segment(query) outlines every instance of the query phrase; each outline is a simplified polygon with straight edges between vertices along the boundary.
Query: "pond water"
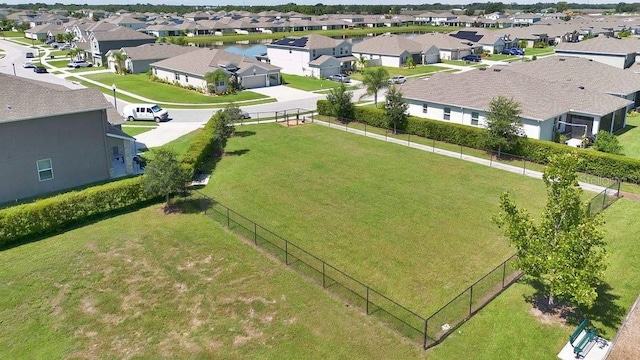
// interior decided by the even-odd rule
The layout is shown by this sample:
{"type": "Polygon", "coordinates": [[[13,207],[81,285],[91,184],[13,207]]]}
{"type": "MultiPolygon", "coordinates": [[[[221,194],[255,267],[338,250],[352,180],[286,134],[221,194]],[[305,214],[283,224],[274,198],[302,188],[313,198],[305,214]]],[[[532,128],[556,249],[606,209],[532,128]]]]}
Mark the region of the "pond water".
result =
{"type": "MultiPolygon", "coordinates": [[[[273,42],[273,39],[264,39],[262,40],[250,40],[228,43],[220,41],[209,43],[193,43],[189,45],[200,47],[222,49],[237,54],[253,58],[258,55],[265,54],[267,50],[266,44],[273,42]]],[[[348,37],[349,36],[335,37],[333,38],[342,38],[349,39],[354,44],[361,42],[366,38],[374,35],[373,33],[368,36],[348,37]]],[[[408,38],[412,38],[422,33],[405,33],[400,35],[408,38]]]]}

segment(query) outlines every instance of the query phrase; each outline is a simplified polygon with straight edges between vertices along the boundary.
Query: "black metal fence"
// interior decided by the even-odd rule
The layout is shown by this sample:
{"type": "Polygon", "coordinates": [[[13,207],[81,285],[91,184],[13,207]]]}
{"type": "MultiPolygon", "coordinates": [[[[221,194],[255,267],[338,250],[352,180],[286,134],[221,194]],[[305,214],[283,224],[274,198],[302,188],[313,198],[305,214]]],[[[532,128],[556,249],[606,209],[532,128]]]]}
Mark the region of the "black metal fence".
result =
{"type": "Polygon", "coordinates": [[[278,122],[287,122],[288,125],[292,125],[288,122],[300,124],[305,123],[312,122],[317,114],[316,110],[311,110],[299,108],[295,108],[291,109],[275,111],[251,112],[247,112],[248,118],[239,119],[234,125],[256,124],[260,124],[278,122]]]}
{"type": "Polygon", "coordinates": [[[618,180],[618,182],[612,184],[591,199],[588,206],[589,210],[589,213],[594,215],[600,212],[608,207],[620,197],[620,188],[621,184],[618,180]]]}

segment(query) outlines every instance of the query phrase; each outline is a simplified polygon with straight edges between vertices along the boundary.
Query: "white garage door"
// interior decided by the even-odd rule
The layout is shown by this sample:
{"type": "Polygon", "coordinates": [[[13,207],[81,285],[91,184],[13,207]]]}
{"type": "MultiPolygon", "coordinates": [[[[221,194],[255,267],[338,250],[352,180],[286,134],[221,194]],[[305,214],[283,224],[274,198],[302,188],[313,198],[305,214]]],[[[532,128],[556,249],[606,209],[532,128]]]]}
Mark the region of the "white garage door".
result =
{"type": "Polygon", "coordinates": [[[433,53],[431,54],[425,54],[424,60],[425,64],[433,64],[438,62],[439,53],[433,53]]]}
{"type": "Polygon", "coordinates": [[[266,75],[262,74],[264,75],[246,76],[242,78],[242,83],[245,89],[257,88],[264,87],[266,83],[266,75]]]}

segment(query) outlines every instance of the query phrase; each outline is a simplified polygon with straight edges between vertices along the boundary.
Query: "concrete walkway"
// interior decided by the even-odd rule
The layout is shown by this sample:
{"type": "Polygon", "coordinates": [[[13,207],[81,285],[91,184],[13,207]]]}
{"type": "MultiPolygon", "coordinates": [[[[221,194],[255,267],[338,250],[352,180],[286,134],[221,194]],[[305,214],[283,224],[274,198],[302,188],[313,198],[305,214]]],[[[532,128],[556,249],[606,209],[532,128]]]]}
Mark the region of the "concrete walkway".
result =
{"type": "MultiPolygon", "coordinates": [[[[542,172],[524,169],[521,167],[505,164],[485,159],[463,154],[426,145],[415,143],[408,141],[368,132],[362,130],[350,128],[344,126],[340,126],[316,119],[314,123],[335,129],[384,141],[424,151],[446,156],[463,160],[513,173],[527,176],[538,179],[542,179],[542,172]]],[[[583,182],[579,182],[580,187],[584,190],[597,193],[604,191],[607,188],[583,182]]],[[[611,196],[616,192],[612,190],[611,196]]]]}

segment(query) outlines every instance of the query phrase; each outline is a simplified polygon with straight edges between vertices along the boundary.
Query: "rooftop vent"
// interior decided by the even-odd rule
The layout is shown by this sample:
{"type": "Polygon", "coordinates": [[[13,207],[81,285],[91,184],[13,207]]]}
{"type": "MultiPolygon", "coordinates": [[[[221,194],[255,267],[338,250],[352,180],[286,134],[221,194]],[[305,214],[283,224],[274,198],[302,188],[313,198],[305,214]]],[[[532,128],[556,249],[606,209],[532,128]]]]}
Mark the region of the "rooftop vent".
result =
{"type": "Polygon", "coordinates": [[[481,67],[477,70],[484,71],[486,70],[486,67],[481,67]]]}
{"type": "Polygon", "coordinates": [[[11,108],[11,105],[8,105],[6,106],[8,110],[11,110],[12,106],[11,108]]]}
{"type": "Polygon", "coordinates": [[[559,61],[566,61],[566,59],[564,58],[559,58],[559,61]]]}
{"type": "Polygon", "coordinates": [[[584,86],[579,86],[578,88],[582,90],[586,89],[585,88],[584,86]]]}
{"type": "Polygon", "coordinates": [[[493,71],[496,72],[500,72],[501,70],[502,69],[494,68],[493,71]]]}

